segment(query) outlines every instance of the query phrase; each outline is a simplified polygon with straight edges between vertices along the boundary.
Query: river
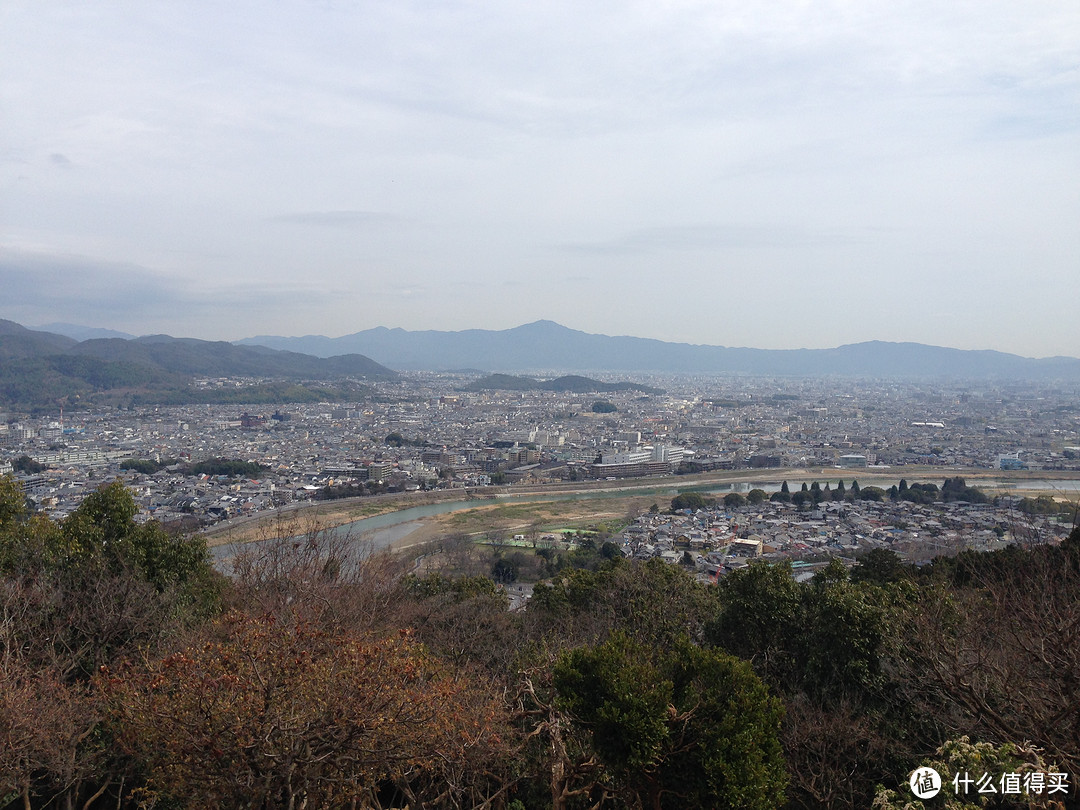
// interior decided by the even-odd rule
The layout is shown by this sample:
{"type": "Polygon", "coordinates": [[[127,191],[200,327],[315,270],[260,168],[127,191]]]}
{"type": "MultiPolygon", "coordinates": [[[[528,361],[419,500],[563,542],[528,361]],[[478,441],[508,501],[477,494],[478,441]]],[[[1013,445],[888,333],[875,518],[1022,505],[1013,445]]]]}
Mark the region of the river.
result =
{"type": "MultiPolygon", "coordinates": [[[[426,504],[357,520],[328,530],[335,537],[345,537],[363,543],[373,550],[385,548],[417,530],[424,520],[435,516],[500,504],[589,500],[652,495],[673,497],[680,492],[694,491],[706,494],[720,495],[732,492],[745,493],[756,488],[769,492],[779,491],[783,480],[773,480],[688,486],[668,485],[638,488],[627,486],[608,490],[558,494],[501,495],[490,499],[473,499],[426,504]]],[[[1080,479],[1045,480],[1001,479],[972,480],[978,488],[1005,492],[1018,489],[1052,492],[1080,497],[1080,479]]],[[[842,479],[849,484],[861,471],[863,478],[885,488],[899,481],[882,480],[885,471],[869,470],[859,471],[830,470],[821,479],[822,485],[828,480],[832,486],[842,479]]],[[[235,555],[239,548],[251,544],[224,544],[210,549],[216,563],[220,564],[235,555]]],[[[912,482],[929,476],[921,476],[912,482]]]]}

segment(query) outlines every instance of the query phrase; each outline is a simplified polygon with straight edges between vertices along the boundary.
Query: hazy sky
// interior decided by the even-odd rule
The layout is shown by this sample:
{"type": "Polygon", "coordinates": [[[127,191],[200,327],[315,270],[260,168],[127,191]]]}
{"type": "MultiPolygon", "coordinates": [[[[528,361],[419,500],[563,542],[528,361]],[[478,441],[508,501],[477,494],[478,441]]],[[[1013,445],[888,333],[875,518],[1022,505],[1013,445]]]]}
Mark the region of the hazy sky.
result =
{"type": "Polygon", "coordinates": [[[873,339],[1004,350],[1032,356],[1080,355],[1080,8],[1076,0],[777,2],[443,2],[300,0],[205,2],[0,0],[0,316],[28,325],[61,322],[222,340],[264,334],[336,336],[380,325],[413,329],[507,328],[545,317],[588,332],[762,348],[824,347],[873,339]]]}

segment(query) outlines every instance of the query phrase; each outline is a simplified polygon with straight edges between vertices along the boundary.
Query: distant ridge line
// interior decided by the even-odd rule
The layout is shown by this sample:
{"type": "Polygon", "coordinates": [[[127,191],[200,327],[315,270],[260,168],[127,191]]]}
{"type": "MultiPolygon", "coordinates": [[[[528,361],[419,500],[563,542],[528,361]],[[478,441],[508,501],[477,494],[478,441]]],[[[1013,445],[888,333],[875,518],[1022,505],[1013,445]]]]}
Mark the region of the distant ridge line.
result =
{"type": "Polygon", "coordinates": [[[811,377],[824,376],[985,379],[1080,380],[1080,358],[1066,357],[1035,359],[993,350],[962,350],[909,342],[897,343],[876,340],[823,349],[761,349],[667,342],[648,338],[592,334],[568,328],[547,319],[504,330],[416,331],[379,326],[333,339],[319,334],[300,337],[258,336],[235,342],[242,345],[258,345],[323,357],[356,352],[394,369],[446,371],[465,367],[507,373],[540,370],[743,374],[811,377]]]}

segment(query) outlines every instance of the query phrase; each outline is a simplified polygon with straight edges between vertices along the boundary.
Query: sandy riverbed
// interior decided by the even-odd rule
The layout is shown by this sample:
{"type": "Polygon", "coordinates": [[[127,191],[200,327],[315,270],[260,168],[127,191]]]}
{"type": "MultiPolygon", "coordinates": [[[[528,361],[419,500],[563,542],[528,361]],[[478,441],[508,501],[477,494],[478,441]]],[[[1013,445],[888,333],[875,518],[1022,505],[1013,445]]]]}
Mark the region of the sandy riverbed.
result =
{"type": "Polygon", "coordinates": [[[646,510],[656,501],[655,497],[639,495],[593,500],[480,505],[472,509],[421,519],[414,522],[415,530],[394,542],[392,548],[402,550],[429,542],[441,537],[496,532],[506,535],[534,532],[547,533],[562,528],[583,528],[607,521],[626,520],[646,510]]]}
{"type": "MultiPolygon", "coordinates": [[[[972,485],[980,486],[983,479],[1000,479],[1000,471],[949,471],[938,468],[837,470],[829,469],[742,470],[710,475],[659,479],[652,481],[595,482],[590,488],[577,491],[585,497],[590,489],[596,489],[597,498],[571,501],[540,501],[558,492],[555,488],[511,493],[517,495],[535,494],[539,501],[510,503],[479,500],[474,508],[412,521],[413,530],[392,542],[392,548],[405,549],[448,535],[486,532],[527,533],[531,526],[546,533],[562,526],[575,527],[639,514],[655,503],[666,509],[668,499],[659,495],[634,493],[634,489],[646,486],[685,489],[722,484],[786,480],[793,486],[816,480],[820,482],[859,479],[862,485],[888,486],[905,476],[910,482],[925,481],[939,483],[950,475],[961,475],[972,485]]],[[[420,493],[311,504],[269,515],[258,515],[213,527],[206,534],[209,546],[248,542],[275,536],[294,536],[315,527],[325,529],[420,505],[460,499],[460,490],[435,493],[420,493]]],[[[1060,494],[1025,488],[1020,481],[1007,487],[1012,495],[1060,494]]],[[[1041,475],[1028,473],[1024,478],[1069,478],[1069,473],[1047,471],[1041,475]]],[[[1002,489],[988,489],[988,494],[997,494],[1002,489]]]]}

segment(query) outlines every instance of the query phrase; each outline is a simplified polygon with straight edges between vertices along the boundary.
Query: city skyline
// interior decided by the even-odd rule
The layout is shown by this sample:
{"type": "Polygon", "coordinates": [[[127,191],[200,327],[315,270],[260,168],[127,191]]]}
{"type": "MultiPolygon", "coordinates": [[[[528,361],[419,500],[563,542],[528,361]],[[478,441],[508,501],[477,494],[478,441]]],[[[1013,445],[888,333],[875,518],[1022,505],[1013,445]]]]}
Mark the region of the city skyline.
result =
{"type": "Polygon", "coordinates": [[[872,340],[1003,351],[1029,357],[1080,356],[1074,298],[1080,239],[1080,9],[1047,3],[821,5],[634,4],[508,6],[290,2],[267,9],[256,4],[6,4],[0,15],[0,287],[0,316],[28,326],[64,322],[142,333],[232,341],[261,334],[341,336],[379,326],[419,330],[505,329],[545,318],[590,333],[719,346],[826,348],[872,340]]]}

